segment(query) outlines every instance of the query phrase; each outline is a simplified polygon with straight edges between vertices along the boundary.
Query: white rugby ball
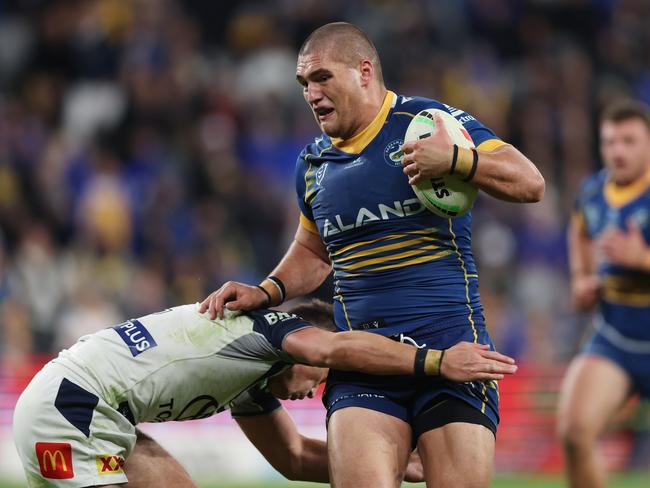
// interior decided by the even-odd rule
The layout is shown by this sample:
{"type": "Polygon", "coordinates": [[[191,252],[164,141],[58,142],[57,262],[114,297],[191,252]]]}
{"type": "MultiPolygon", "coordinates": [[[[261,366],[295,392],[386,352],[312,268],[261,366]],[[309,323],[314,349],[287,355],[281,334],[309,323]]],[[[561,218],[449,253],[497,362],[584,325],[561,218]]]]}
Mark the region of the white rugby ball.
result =
{"type": "MultiPolygon", "coordinates": [[[[441,217],[452,218],[461,216],[471,209],[477,194],[477,188],[452,175],[444,175],[440,177],[420,181],[412,187],[419,200],[428,210],[441,217]]],[[[468,132],[451,114],[439,109],[427,109],[418,113],[409,124],[404,138],[405,142],[409,142],[425,138],[430,136],[440,129],[436,125],[434,115],[439,115],[442,121],[443,129],[447,131],[452,143],[464,148],[473,148],[474,144],[468,132]]]]}

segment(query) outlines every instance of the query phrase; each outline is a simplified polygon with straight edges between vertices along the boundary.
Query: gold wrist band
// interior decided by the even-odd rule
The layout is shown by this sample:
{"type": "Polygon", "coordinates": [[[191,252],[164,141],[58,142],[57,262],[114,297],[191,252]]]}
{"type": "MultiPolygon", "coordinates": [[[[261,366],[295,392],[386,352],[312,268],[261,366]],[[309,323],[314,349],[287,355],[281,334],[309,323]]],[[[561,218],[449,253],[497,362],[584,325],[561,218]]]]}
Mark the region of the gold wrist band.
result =
{"type": "Polygon", "coordinates": [[[449,174],[457,174],[463,181],[468,182],[472,180],[476,172],[478,164],[478,152],[475,148],[470,149],[458,147],[454,150],[455,162],[452,162],[452,169],[449,174]]]}
{"type": "Polygon", "coordinates": [[[425,375],[430,376],[440,376],[441,365],[444,354],[444,350],[428,349],[424,362],[424,371],[425,375]]]}
{"type": "Polygon", "coordinates": [[[277,285],[271,280],[267,278],[261,282],[258,286],[266,292],[269,296],[269,302],[267,306],[276,306],[282,303],[282,297],[279,289],[277,285]]]}

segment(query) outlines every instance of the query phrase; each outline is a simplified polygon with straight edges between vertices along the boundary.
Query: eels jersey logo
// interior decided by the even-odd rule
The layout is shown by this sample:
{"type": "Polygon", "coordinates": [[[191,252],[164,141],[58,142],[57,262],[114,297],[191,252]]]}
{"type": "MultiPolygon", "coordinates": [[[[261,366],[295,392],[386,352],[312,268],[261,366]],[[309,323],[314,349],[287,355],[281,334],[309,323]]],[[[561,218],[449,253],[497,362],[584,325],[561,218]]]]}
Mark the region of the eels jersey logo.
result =
{"type": "Polygon", "coordinates": [[[404,154],[401,148],[404,142],[401,138],[390,142],[386,147],[384,151],[384,159],[386,163],[390,166],[397,167],[401,167],[401,161],[404,154]]]}

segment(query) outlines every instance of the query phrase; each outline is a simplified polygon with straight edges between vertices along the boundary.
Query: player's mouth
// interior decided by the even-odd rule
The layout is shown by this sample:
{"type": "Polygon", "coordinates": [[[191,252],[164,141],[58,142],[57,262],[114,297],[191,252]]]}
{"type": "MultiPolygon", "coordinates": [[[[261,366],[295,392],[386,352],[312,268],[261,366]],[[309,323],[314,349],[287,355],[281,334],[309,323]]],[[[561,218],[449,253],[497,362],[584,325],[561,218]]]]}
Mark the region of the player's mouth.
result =
{"type": "Polygon", "coordinates": [[[323,122],[327,120],[332,117],[332,115],[334,112],[334,108],[328,107],[321,107],[317,108],[314,108],[314,111],[319,121],[319,122],[323,122]]]}

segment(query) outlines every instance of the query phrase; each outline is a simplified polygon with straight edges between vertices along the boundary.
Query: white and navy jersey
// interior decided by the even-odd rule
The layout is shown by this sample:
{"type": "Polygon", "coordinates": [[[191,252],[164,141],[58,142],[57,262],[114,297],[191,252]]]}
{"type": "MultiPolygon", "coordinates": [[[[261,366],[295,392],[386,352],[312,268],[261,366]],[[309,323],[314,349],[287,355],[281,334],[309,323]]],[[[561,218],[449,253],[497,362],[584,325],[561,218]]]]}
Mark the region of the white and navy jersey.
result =
{"type": "Polygon", "coordinates": [[[125,414],[134,423],[204,418],[231,407],[234,415],[245,415],[270,411],[278,405],[277,401],[257,388],[264,380],[295,361],[282,350],[283,339],[292,332],[311,325],[293,314],[264,309],[243,314],[227,311],[223,319],[210,320],[207,315],[198,313],[198,304],[177,307],[126,322],[82,338],[68,350],[64,350],[53,362],[66,367],[83,376],[110,406],[125,414]]]}

